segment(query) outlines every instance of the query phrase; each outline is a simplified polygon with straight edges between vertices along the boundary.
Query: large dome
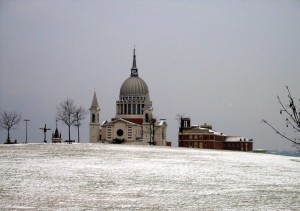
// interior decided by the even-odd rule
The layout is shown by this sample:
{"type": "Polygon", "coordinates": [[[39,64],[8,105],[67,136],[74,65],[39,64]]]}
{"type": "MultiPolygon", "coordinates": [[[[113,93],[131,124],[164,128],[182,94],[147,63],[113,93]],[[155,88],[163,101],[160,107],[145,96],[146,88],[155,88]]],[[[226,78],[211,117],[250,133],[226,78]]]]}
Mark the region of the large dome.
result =
{"type": "Polygon", "coordinates": [[[116,101],[116,118],[123,118],[127,120],[130,119],[135,123],[140,124],[144,121],[144,112],[152,106],[152,103],[149,96],[149,91],[147,85],[143,79],[139,78],[138,73],[138,69],[136,65],[136,59],[135,50],[134,48],[133,63],[131,70],[131,76],[125,80],[121,86],[120,91],[119,100],[116,101]]]}
{"type": "Polygon", "coordinates": [[[130,77],[124,81],[120,89],[120,96],[135,96],[146,95],[149,93],[147,84],[144,81],[144,80],[138,77],[132,77],[132,76],[130,77]]]}

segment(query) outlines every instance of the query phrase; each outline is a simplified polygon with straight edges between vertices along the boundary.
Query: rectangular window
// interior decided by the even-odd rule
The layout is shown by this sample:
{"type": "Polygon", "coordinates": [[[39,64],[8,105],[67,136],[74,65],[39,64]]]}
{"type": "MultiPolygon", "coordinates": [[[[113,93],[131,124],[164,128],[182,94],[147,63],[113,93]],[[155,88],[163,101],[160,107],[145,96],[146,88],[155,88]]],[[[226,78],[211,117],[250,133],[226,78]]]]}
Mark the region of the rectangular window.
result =
{"type": "Polygon", "coordinates": [[[130,126],[127,127],[128,140],[132,140],[133,139],[132,134],[132,127],[130,126]]]}
{"type": "Polygon", "coordinates": [[[128,104],[128,114],[131,114],[131,104],[128,104]]]}
{"type": "Polygon", "coordinates": [[[120,113],[120,105],[118,104],[116,105],[117,109],[116,108],[117,112],[117,115],[121,114],[120,113]]]}
{"type": "Polygon", "coordinates": [[[141,114],[140,109],[141,111],[140,106],[141,104],[137,104],[137,114],[141,114]]]}
{"type": "Polygon", "coordinates": [[[112,129],[109,125],[109,127],[107,127],[107,140],[111,140],[112,139],[111,134],[112,136],[112,129]]]}
{"type": "Polygon", "coordinates": [[[133,107],[133,114],[137,114],[136,113],[137,108],[136,110],[136,104],[134,102],[133,107]]]}

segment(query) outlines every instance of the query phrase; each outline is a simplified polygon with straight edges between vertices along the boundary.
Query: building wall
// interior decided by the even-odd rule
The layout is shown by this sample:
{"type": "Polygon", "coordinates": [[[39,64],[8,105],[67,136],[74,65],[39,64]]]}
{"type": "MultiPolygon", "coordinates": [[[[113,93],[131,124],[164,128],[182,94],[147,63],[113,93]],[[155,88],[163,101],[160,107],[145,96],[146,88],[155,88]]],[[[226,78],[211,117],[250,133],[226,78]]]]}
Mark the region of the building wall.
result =
{"type": "Polygon", "coordinates": [[[99,137],[100,125],[96,123],[90,123],[89,128],[89,134],[90,138],[89,136],[90,143],[97,143],[99,141],[99,137]]]}
{"type": "MultiPolygon", "coordinates": [[[[132,143],[148,145],[150,141],[150,133],[151,131],[151,138],[153,135],[152,130],[153,131],[152,125],[150,130],[150,123],[145,123],[142,125],[132,123],[127,123],[123,121],[116,121],[118,122],[110,123],[103,125],[100,131],[101,137],[100,135],[101,142],[113,142],[114,139],[124,139],[125,143],[129,144],[132,143]],[[123,131],[123,135],[118,137],[117,132],[120,129],[124,130],[123,131]]],[[[154,142],[155,140],[156,145],[161,146],[165,146],[166,144],[166,125],[164,124],[159,126],[154,126],[154,142]]]]}
{"type": "Polygon", "coordinates": [[[102,126],[102,141],[106,141],[111,142],[115,139],[124,139],[124,141],[129,142],[141,142],[143,137],[141,136],[143,135],[142,131],[142,127],[141,125],[133,124],[129,124],[119,121],[121,122],[116,122],[112,124],[109,124],[102,126]],[[117,131],[121,129],[123,131],[123,135],[121,136],[118,135],[117,131]]]}
{"type": "Polygon", "coordinates": [[[165,139],[164,137],[165,135],[162,127],[156,127],[155,130],[155,137],[156,145],[161,146],[165,146],[165,139]]]}
{"type": "Polygon", "coordinates": [[[204,149],[212,149],[225,150],[244,151],[252,151],[253,149],[253,142],[248,141],[244,142],[245,141],[238,142],[240,141],[234,142],[219,141],[213,140],[206,140],[208,141],[200,140],[182,140],[184,141],[179,140],[179,147],[199,148],[204,149]]]}
{"type": "Polygon", "coordinates": [[[245,151],[252,151],[253,149],[253,143],[248,141],[241,141],[237,142],[225,142],[225,144],[224,149],[228,150],[245,151]]]}

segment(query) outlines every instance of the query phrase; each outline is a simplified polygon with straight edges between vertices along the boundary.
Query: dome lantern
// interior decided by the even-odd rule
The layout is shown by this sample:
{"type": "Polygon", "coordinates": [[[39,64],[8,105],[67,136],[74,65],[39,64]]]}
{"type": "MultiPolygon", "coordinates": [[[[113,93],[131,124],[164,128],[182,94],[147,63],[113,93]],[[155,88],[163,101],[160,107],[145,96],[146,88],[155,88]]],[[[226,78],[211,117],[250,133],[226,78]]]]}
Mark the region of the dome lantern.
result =
{"type": "Polygon", "coordinates": [[[133,62],[133,64],[131,70],[131,77],[138,77],[138,69],[136,65],[136,59],[135,50],[134,48],[133,62]]]}

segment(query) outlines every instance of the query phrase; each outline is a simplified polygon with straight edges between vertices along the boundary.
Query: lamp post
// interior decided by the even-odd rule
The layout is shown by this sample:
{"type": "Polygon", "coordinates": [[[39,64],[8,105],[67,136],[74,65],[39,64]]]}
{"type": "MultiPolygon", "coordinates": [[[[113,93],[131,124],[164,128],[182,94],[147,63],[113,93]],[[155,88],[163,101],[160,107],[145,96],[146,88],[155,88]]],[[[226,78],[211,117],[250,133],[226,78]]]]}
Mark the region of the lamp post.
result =
{"type": "Polygon", "coordinates": [[[26,123],[26,139],[25,143],[27,143],[27,122],[31,120],[28,119],[24,119],[24,120],[26,123]]]}
{"type": "MultiPolygon", "coordinates": [[[[151,127],[152,122],[151,121],[152,117],[151,112],[149,115],[148,111],[145,115],[145,120],[148,124],[149,122],[149,138],[150,138],[148,143],[149,143],[150,146],[152,144],[151,139],[152,132],[151,127]]],[[[151,107],[149,110],[151,111],[151,107]]],[[[145,110],[147,110],[146,108],[145,110]]],[[[148,131],[147,132],[148,134],[148,131]]]]}

